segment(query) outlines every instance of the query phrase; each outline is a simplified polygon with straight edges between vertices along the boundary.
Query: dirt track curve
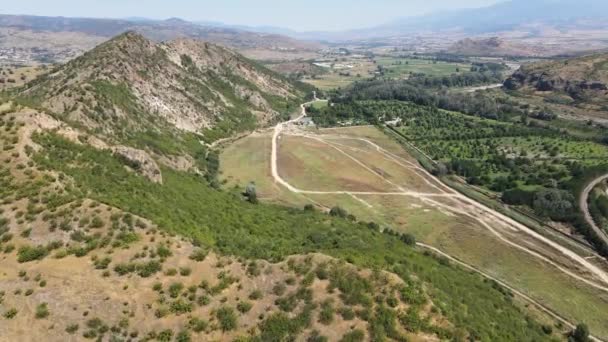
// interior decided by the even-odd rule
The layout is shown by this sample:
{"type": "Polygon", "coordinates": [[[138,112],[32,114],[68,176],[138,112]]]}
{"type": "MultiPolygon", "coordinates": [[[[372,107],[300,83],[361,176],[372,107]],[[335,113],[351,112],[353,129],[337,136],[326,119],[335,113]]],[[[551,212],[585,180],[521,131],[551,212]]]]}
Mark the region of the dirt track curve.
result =
{"type": "Polygon", "coordinates": [[[600,183],[608,178],[608,174],[607,174],[593,180],[583,191],[580,197],[579,204],[580,207],[583,212],[585,219],[605,245],[608,245],[608,234],[602,229],[596,223],[591,215],[589,211],[588,202],[588,198],[592,190],[600,183]]]}
{"type": "MultiPolygon", "coordinates": [[[[272,136],[271,167],[271,173],[274,181],[294,193],[317,195],[333,195],[338,194],[349,195],[365,204],[371,206],[356,195],[412,196],[418,198],[423,202],[448,211],[452,213],[468,217],[478,222],[500,240],[509,245],[533,256],[554,267],[559,271],[575,279],[600,290],[608,292],[608,274],[603,270],[569,249],[547,238],[514,220],[463,195],[444,184],[420,166],[390,152],[384,149],[373,142],[363,138],[341,135],[318,135],[301,130],[295,123],[306,116],[306,103],[301,105],[301,114],[296,118],[276,125],[272,136]],[[321,191],[300,189],[294,186],[281,177],[278,170],[278,158],[279,140],[282,135],[297,136],[315,140],[321,142],[343,154],[370,172],[395,187],[399,191],[389,192],[321,191]],[[381,174],[373,170],[344,150],[358,150],[354,147],[342,145],[330,139],[358,140],[367,143],[385,158],[413,171],[429,185],[439,192],[427,193],[406,190],[387,179],[381,174]],[[577,264],[583,269],[593,276],[593,280],[576,273],[537,251],[510,239],[492,226],[500,225],[505,229],[526,234],[531,242],[541,245],[549,246],[564,257],[577,264]],[[452,200],[451,204],[440,202],[441,198],[452,200]]],[[[423,248],[430,249],[488,278],[496,281],[555,318],[573,327],[573,325],[557,313],[505,283],[487,274],[473,266],[465,263],[431,246],[419,244],[423,248]]],[[[594,337],[594,340],[601,340],[594,337]]]]}

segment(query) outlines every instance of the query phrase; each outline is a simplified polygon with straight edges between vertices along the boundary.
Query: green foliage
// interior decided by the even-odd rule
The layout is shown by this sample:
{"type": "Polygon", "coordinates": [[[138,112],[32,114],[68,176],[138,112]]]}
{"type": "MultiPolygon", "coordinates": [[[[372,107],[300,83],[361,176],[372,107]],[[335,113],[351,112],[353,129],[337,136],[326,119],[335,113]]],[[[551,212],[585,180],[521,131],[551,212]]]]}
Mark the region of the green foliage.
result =
{"type": "Polygon", "coordinates": [[[311,320],[312,306],[306,306],[301,313],[290,319],[285,313],[277,313],[273,314],[266,319],[259,325],[260,335],[252,339],[252,342],[279,342],[284,341],[289,337],[298,335],[301,331],[310,326],[311,320]]]}
{"type": "Polygon", "coordinates": [[[228,307],[220,307],[215,313],[217,319],[218,319],[220,327],[223,331],[228,331],[235,330],[237,326],[237,317],[233,309],[228,307]]]}
{"type": "Polygon", "coordinates": [[[65,330],[68,334],[73,334],[77,332],[79,328],[79,325],[75,323],[67,326],[65,330]]]}
{"type": "Polygon", "coordinates": [[[196,261],[200,262],[204,261],[208,253],[208,251],[203,249],[200,249],[200,248],[193,251],[189,258],[196,261]]]}
{"type": "Polygon", "coordinates": [[[548,217],[555,220],[565,220],[573,215],[575,206],[574,201],[574,196],[567,191],[555,189],[547,189],[537,193],[533,202],[533,207],[538,214],[545,217],[548,217]]]}
{"type": "Polygon", "coordinates": [[[208,326],[208,322],[199,318],[195,317],[192,317],[189,322],[189,326],[193,331],[198,333],[202,332],[206,330],[208,326]]]}
{"type": "MultiPolygon", "coordinates": [[[[348,258],[361,267],[390,269],[405,279],[412,273],[428,286],[428,292],[434,303],[439,303],[444,314],[456,327],[474,331],[481,340],[542,340],[547,339],[539,324],[525,319],[525,315],[508,297],[474,275],[409,248],[396,236],[368,229],[366,225],[335,217],[265,204],[253,206],[243,202],[238,195],[216,191],[196,176],[163,168],[163,184],[154,184],[139,176],[126,171],[120,162],[108,152],[72,143],[55,135],[49,134],[33,138],[45,149],[33,156],[39,167],[59,171],[73,178],[78,189],[86,189],[88,197],[153,221],[163,229],[192,238],[223,253],[254,259],[278,261],[290,255],[318,252],[344,259],[348,258]],[[386,260],[398,260],[402,262],[388,264],[386,260]]],[[[85,196],[75,189],[73,196],[85,196]]]]}
{"type": "Polygon", "coordinates": [[[358,329],[355,329],[345,334],[340,340],[340,342],[363,342],[365,337],[365,336],[364,332],[358,329]]]}
{"type": "Polygon", "coordinates": [[[325,300],[321,305],[321,309],[319,313],[319,322],[325,325],[328,325],[332,323],[334,319],[335,309],[334,311],[333,305],[331,300],[325,300]]]}
{"type": "Polygon", "coordinates": [[[23,246],[19,248],[17,253],[18,257],[17,259],[19,263],[32,262],[30,261],[41,260],[48,255],[48,251],[47,247],[43,246],[23,246]]]}
{"type": "Polygon", "coordinates": [[[237,310],[243,314],[249,312],[253,306],[252,303],[246,301],[242,301],[237,304],[237,310]]]}
{"type": "Polygon", "coordinates": [[[18,311],[17,309],[13,308],[9,309],[3,314],[3,316],[6,319],[12,319],[17,315],[18,311]]]}
{"type": "Polygon", "coordinates": [[[590,341],[589,334],[589,330],[587,326],[587,325],[581,323],[576,326],[575,330],[571,333],[569,337],[569,341],[576,342],[585,342],[590,341]]]}
{"type": "Polygon", "coordinates": [[[35,316],[36,319],[42,319],[47,318],[50,314],[49,310],[48,309],[48,304],[46,303],[41,303],[36,307],[35,316]]]}

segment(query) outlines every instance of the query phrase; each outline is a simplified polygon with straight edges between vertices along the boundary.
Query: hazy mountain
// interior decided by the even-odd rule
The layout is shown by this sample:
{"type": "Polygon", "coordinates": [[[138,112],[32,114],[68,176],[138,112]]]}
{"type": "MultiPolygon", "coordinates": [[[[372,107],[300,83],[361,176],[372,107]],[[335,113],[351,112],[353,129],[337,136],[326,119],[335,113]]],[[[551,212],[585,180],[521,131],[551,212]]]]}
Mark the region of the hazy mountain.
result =
{"type": "MultiPolygon", "coordinates": [[[[415,33],[429,33],[441,31],[451,34],[476,35],[518,30],[528,35],[538,35],[549,29],[560,31],[579,29],[585,30],[608,29],[608,2],[601,0],[510,0],[486,7],[438,12],[416,17],[404,17],[385,24],[374,27],[338,32],[296,32],[286,29],[271,28],[275,32],[299,39],[338,41],[389,37],[415,33]]],[[[253,31],[263,31],[267,28],[247,27],[253,31]]]]}
{"type": "Polygon", "coordinates": [[[608,2],[600,0],[583,0],[579,1],[565,0],[511,0],[487,7],[475,9],[467,9],[455,11],[438,13],[415,18],[406,18],[400,19],[386,25],[380,26],[381,29],[397,32],[423,30],[438,30],[461,29],[469,33],[485,33],[512,30],[520,26],[535,23],[541,23],[556,26],[561,28],[583,26],[604,28],[608,26],[602,19],[608,18],[608,2]]]}
{"type": "Polygon", "coordinates": [[[202,40],[218,44],[244,52],[262,50],[276,53],[313,52],[323,47],[317,43],[299,41],[289,37],[277,34],[251,32],[235,28],[196,24],[177,18],[160,21],[143,18],[113,19],[47,17],[20,15],[0,15],[0,49],[16,49],[16,55],[26,60],[31,59],[36,60],[36,56],[43,54],[47,61],[66,61],[83,52],[88,50],[97,44],[127,31],[135,31],[154,41],[164,41],[179,38],[190,38],[202,40]],[[36,47],[43,47],[42,51],[31,51],[36,47]],[[44,44],[38,42],[42,36],[44,44]],[[31,41],[36,41],[33,47],[31,41]]]}

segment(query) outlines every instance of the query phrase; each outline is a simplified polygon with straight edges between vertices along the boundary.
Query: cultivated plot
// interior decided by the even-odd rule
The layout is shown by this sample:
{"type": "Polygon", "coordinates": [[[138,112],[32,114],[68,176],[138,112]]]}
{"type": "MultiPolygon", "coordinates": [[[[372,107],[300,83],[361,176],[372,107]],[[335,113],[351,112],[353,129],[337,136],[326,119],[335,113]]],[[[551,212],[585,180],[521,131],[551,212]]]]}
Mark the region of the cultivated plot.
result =
{"type": "Polygon", "coordinates": [[[603,264],[594,263],[591,255],[579,255],[562,246],[451,190],[427,173],[395,142],[372,126],[321,130],[303,129],[296,125],[288,123],[279,125],[273,133],[245,138],[222,154],[223,176],[233,184],[245,185],[249,180],[255,180],[261,195],[271,194],[272,201],[299,206],[310,203],[326,209],[339,205],[361,220],[377,222],[381,227],[414,234],[419,241],[432,246],[492,276],[502,280],[573,322],[585,321],[597,335],[608,337],[608,279],[603,264]],[[245,160],[249,171],[235,171],[236,160],[245,160]],[[276,173],[272,169],[272,154],[276,154],[276,173]]]}

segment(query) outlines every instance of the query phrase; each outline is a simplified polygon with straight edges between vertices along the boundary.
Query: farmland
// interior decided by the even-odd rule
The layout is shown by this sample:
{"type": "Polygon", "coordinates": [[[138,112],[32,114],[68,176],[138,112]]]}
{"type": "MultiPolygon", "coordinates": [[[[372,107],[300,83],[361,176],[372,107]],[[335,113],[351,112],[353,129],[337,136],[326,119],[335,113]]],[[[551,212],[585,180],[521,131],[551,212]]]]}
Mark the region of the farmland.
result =
{"type": "Polygon", "coordinates": [[[469,72],[473,64],[466,62],[448,62],[426,58],[414,58],[390,56],[362,57],[363,56],[348,56],[332,59],[317,64],[323,65],[323,67],[313,66],[324,69],[324,73],[304,74],[302,80],[323,90],[329,90],[346,87],[355,82],[376,77],[399,79],[409,79],[412,75],[421,76],[438,77],[469,72]]]}
{"type": "MultiPolygon", "coordinates": [[[[508,283],[574,322],[585,321],[599,336],[608,336],[605,323],[607,319],[608,297],[596,276],[581,271],[578,259],[562,253],[555,242],[547,241],[524,229],[488,212],[443,186],[416,164],[415,160],[397,143],[372,126],[305,130],[289,128],[278,140],[278,175],[301,192],[291,192],[273,180],[271,172],[271,157],[263,157],[271,152],[272,132],[267,131],[245,138],[227,149],[221,156],[222,176],[227,182],[226,187],[244,186],[250,181],[255,181],[260,198],[272,202],[301,207],[305,204],[313,204],[322,211],[338,206],[361,221],[373,221],[382,228],[415,235],[417,240],[435,247],[508,283]],[[235,165],[248,165],[237,169],[235,165]]],[[[607,268],[591,259],[591,267],[607,268]]],[[[589,147],[574,145],[573,149],[589,147]]],[[[586,258],[589,252],[579,252],[586,258]]]]}
{"type": "Polygon", "coordinates": [[[468,71],[471,67],[471,63],[456,63],[432,60],[428,59],[400,58],[396,57],[376,57],[377,64],[383,68],[386,76],[397,78],[402,78],[406,77],[410,74],[424,74],[430,76],[445,76],[460,72],[468,71]]]}

